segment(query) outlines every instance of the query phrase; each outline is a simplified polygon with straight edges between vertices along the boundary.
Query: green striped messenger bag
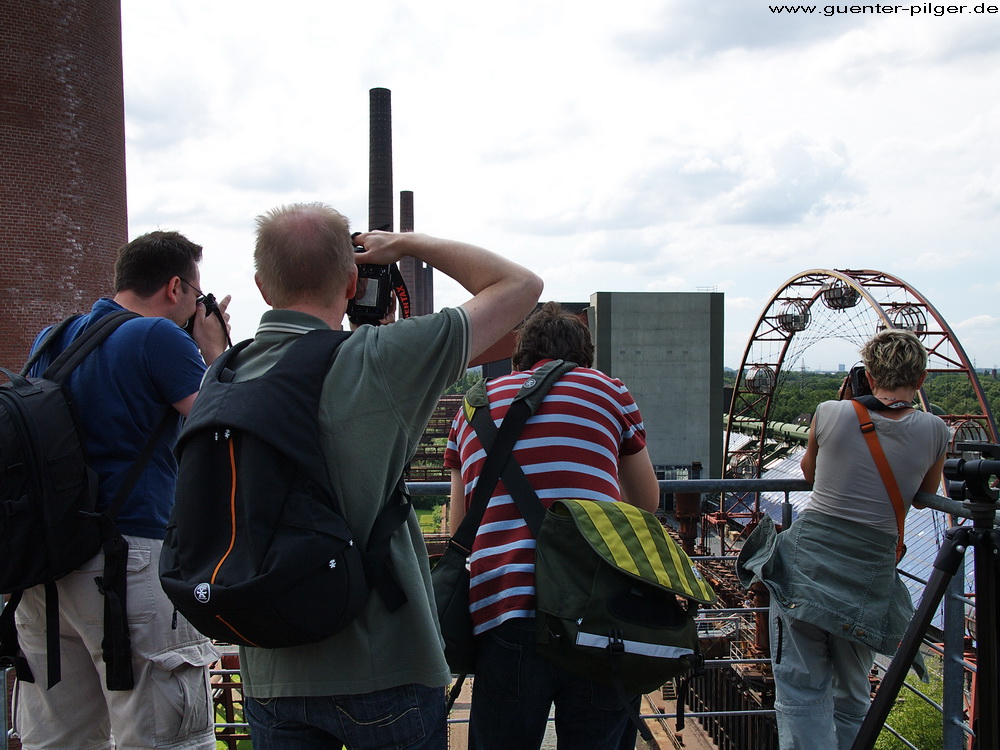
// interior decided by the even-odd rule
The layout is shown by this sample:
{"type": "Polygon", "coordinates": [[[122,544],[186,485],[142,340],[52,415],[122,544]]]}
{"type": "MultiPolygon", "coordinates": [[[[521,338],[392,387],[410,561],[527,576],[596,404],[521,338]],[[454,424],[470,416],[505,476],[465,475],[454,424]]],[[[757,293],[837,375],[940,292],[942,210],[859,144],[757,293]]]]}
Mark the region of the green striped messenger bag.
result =
{"type": "Polygon", "coordinates": [[[570,671],[632,695],[655,690],[671,678],[681,676],[702,662],[693,615],[698,604],[713,604],[716,595],[681,548],[668,535],[658,520],[651,514],[625,503],[559,499],[548,509],[536,542],[537,650],[549,660],[570,671]]]}

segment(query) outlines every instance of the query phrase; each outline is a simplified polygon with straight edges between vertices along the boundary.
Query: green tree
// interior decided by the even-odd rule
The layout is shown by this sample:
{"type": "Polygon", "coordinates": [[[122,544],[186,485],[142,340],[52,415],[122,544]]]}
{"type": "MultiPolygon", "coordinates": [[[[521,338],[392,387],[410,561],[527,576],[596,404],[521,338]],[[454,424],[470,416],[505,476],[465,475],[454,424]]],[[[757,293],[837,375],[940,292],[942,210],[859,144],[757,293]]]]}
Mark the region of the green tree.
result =
{"type": "Polygon", "coordinates": [[[445,390],[446,395],[458,394],[460,395],[464,394],[474,385],[483,379],[481,369],[477,367],[467,370],[465,375],[445,390]]]}
{"type": "MultiPolygon", "coordinates": [[[[980,414],[981,410],[973,390],[967,378],[963,375],[952,373],[931,373],[924,384],[924,392],[935,409],[940,409],[942,413],[959,415],[966,414],[980,414]]],[[[1000,383],[994,379],[983,376],[980,381],[984,394],[992,412],[996,414],[997,405],[1000,401],[1000,383]]]]}
{"type": "MultiPolygon", "coordinates": [[[[812,415],[818,403],[836,398],[844,377],[844,373],[818,373],[788,371],[780,373],[768,420],[775,422],[795,422],[803,415],[812,415]]],[[[982,412],[967,376],[956,373],[931,373],[925,381],[924,391],[934,410],[944,414],[964,415],[976,415],[982,412]]],[[[994,416],[1000,418],[1000,380],[983,374],[978,377],[985,398],[994,416]]],[[[736,372],[725,371],[724,385],[735,386],[736,372]]]]}

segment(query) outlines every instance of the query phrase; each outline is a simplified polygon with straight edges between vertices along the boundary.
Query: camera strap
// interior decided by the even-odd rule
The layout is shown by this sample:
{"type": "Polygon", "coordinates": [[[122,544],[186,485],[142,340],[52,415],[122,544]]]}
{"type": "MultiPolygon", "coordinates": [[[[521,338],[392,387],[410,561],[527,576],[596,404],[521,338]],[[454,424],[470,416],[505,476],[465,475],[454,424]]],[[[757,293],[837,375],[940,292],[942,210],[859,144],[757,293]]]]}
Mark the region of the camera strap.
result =
{"type": "MultiPolygon", "coordinates": [[[[407,318],[411,317],[411,299],[404,279],[398,267],[398,263],[392,263],[389,267],[389,278],[392,289],[395,294],[399,304],[400,312],[400,318],[407,318]]],[[[385,224],[379,227],[373,229],[377,231],[391,231],[391,224],[385,224]]],[[[355,232],[351,234],[352,243],[361,233],[360,232],[355,232]]]]}
{"type": "Polygon", "coordinates": [[[895,401],[888,403],[881,401],[877,396],[870,395],[855,396],[854,400],[859,402],[864,405],[867,409],[875,411],[893,411],[912,407],[912,403],[900,400],[895,401]]]}
{"type": "Polygon", "coordinates": [[[893,506],[897,524],[898,536],[896,551],[896,562],[900,560],[905,553],[904,532],[905,516],[906,512],[899,487],[875,431],[875,427],[868,410],[861,399],[853,399],[852,403],[859,421],[859,425],[893,506]]]}
{"type": "Polygon", "coordinates": [[[409,292],[404,279],[396,263],[390,265],[390,282],[399,304],[400,308],[400,318],[411,318],[411,304],[409,292]]]}

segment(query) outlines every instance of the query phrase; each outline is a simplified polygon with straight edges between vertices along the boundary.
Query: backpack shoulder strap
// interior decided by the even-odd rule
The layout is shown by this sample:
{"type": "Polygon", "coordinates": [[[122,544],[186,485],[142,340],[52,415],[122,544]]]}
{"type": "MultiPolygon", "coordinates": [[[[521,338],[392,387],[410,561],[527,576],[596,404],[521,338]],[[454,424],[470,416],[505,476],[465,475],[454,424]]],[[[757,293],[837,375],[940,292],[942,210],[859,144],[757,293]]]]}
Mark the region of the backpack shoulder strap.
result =
{"type": "Polygon", "coordinates": [[[896,555],[897,563],[905,552],[905,546],[903,541],[905,524],[905,509],[902,496],[889,463],[876,434],[874,424],[865,405],[857,400],[852,400],[862,434],[867,444],[893,506],[897,524],[898,536],[896,555]]]}
{"type": "Polygon", "coordinates": [[[578,367],[575,363],[554,359],[539,368],[522,384],[498,429],[493,422],[485,392],[485,382],[472,388],[464,403],[465,412],[487,454],[468,513],[453,538],[458,545],[470,550],[483,515],[497,483],[501,477],[533,534],[537,537],[545,510],[517,462],[510,459],[513,449],[528,418],[535,412],[552,386],[568,371],[578,367]]]}
{"type": "Polygon", "coordinates": [[[551,388],[565,373],[578,367],[577,363],[561,360],[552,360],[534,371],[531,377],[524,383],[515,396],[514,403],[523,402],[527,405],[530,414],[535,414],[545,396],[551,388]]]}
{"type": "MultiPolygon", "coordinates": [[[[104,599],[104,625],[103,658],[106,665],[106,684],[109,690],[131,690],[134,684],[131,662],[132,653],[128,633],[126,602],[126,587],[128,543],[119,533],[115,524],[115,520],[148,464],[158,443],[173,420],[173,407],[169,406],[138,457],[129,468],[109,507],[97,516],[102,538],[102,546],[105,556],[102,575],[95,578],[100,593],[104,599]]],[[[58,652],[57,642],[49,651],[53,648],[58,652]]]]}
{"type": "Polygon", "coordinates": [[[389,559],[391,538],[398,528],[404,524],[412,512],[412,502],[404,480],[401,476],[386,503],[379,512],[370,531],[367,545],[362,554],[366,575],[372,586],[379,594],[389,611],[393,612],[406,603],[407,598],[393,570],[389,559]]]}
{"type": "Polygon", "coordinates": [[[51,327],[47,335],[40,341],[38,345],[32,353],[20,372],[21,376],[27,376],[31,369],[42,355],[53,342],[58,339],[69,325],[81,317],[81,314],[75,314],[64,319],[51,327]]]}
{"type": "MultiPolygon", "coordinates": [[[[15,667],[17,678],[23,682],[34,682],[35,679],[27,660],[20,648],[18,640],[14,615],[23,594],[23,589],[11,592],[8,600],[2,604],[2,612],[0,612],[0,667],[15,667]]],[[[46,618],[49,609],[47,603],[46,608],[46,618]]],[[[50,686],[55,683],[50,680],[50,686]]]]}
{"type": "MultiPolygon", "coordinates": [[[[504,420],[510,420],[512,432],[516,435],[519,431],[518,422],[524,423],[531,414],[535,413],[550,388],[561,378],[564,373],[577,367],[575,363],[562,360],[552,360],[536,370],[522,385],[515,396],[504,420]]],[[[471,424],[477,409],[484,408],[488,411],[487,381],[485,379],[478,382],[467,391],[463,400],[463,406],[466,418],[471,424]]],[[[489,446],[483,443],[484,449],[489,450],[489,446]]]]}
{"type": "MultiPolygon", "coordinates": [[[[265,375],[283,381],[288,387],[281,392],[294,391],[294,396],[308,390],[312,397],[305,408],[310,409],[312,426],[308,429],[316,434],[313,468],[313,474],[330,493],[336,496],[329,484],[326,460],[320,448],[318,414],[323,383],[341,344],[351,336],[351,331],[314,330],[300,337],[265,375]]],[[[401,475],[376,517],[368,536],[367,545],[361,553],[367,579],[380,596],[389,611],[393,612],[406,603],[407,598],[392,568],[389,558],[391,538],[397,529],[404,524],[412,511],[412,503],[401,475]]],[[[303,424],[294,420],[279,420],[285,429],[298,433],[302,431],[303,424]]],[[[269,431],[278,428],[273,423],[268,426],[269,431]]]]}
{"type": "MultiPolygon", "coordinates": [[[[104,315],[85,330],[52,361],[43,374],[44,378],[59,383],[63,382],[78,365],[121,325],[128,320],[142,316],[137,313],[126,310],[120,310],[104,315]]],[[[51,333],[42,344],[47,347],[52,337],[51,333]]]]}
{"type": "Polygon", "coordinates": [[[107,515],[112,519],[117,517],[125,501],[131,493],[150,460],[158,442],[162,439],[172,420],[174,410],[173,406],[168,406],[162,417],[139,455],[129,468],[107,511],[107,515]]]}
{"type": "Polygon", "coordinates": [[[324,381],[341,343],[351,335],[343,331],[315,330],[298,337],[266,372],[252,379],[236,381],[233,376],[240,370],[239,353],[251,342],[242,342],[226,352],[215,361],[207,373],[197,400],[182,430],[176,450],[181,454],[189,437],[197,431],[222,425],[247,432],[280,450],[305,468],[322,487],[327,485],[326,463],[321,451],[317,415],[324,381]]]}

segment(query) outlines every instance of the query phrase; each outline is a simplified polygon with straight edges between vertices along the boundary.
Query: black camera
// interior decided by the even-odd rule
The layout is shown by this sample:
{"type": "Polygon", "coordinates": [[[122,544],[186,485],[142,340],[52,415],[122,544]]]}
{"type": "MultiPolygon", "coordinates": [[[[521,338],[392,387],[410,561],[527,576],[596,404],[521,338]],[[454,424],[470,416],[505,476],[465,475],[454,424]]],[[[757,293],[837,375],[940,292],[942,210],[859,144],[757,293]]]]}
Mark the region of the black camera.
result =
{"type": "MultiPolygon", "coordinates": [[[[217,317],[226,334],[227,343],[231,348],[232,344],[225,319],[216,299],[213,293],[208,293],[197,298],[196,302],[204,304],[205,308],[205,315],[206,319],[213,315],[217,317]]],[[[195,319],[196,312],[188,321],[184,329],[188,334],[193,336],[195,319]]]]}
{"type": "MultiPolygon", "coordinates": [[[[210,315],[215,314],[222,320],[222,315],[216,299],[212,293],[208,293],[196,298],[196,304],[201,303],[205,305],[205,316],[207,319],[210,315]]],[[[193,335],[195,320],[196,313],[189,319],[184,328],[189,334],[193,335]]]]}
{"type": "Polygon", "coordinates": [[[864,364],[854,365],[850,371],[848,377],[854,399],[855,398],[866,395],[872,395],[872,390],[866,375],[864,364]]]}
{"type": "MultiPolygon", "coordinates": [[[[392,300],[392,290],[391,265],[358,264],[358,280],[356,296],[348,301],[347,314],[352,324],[357,325],[369,324],[376,325],[389,314],[392,300]]],[[[363,252],[363,248],[355,248],[355,252],[363,252]]]]}

